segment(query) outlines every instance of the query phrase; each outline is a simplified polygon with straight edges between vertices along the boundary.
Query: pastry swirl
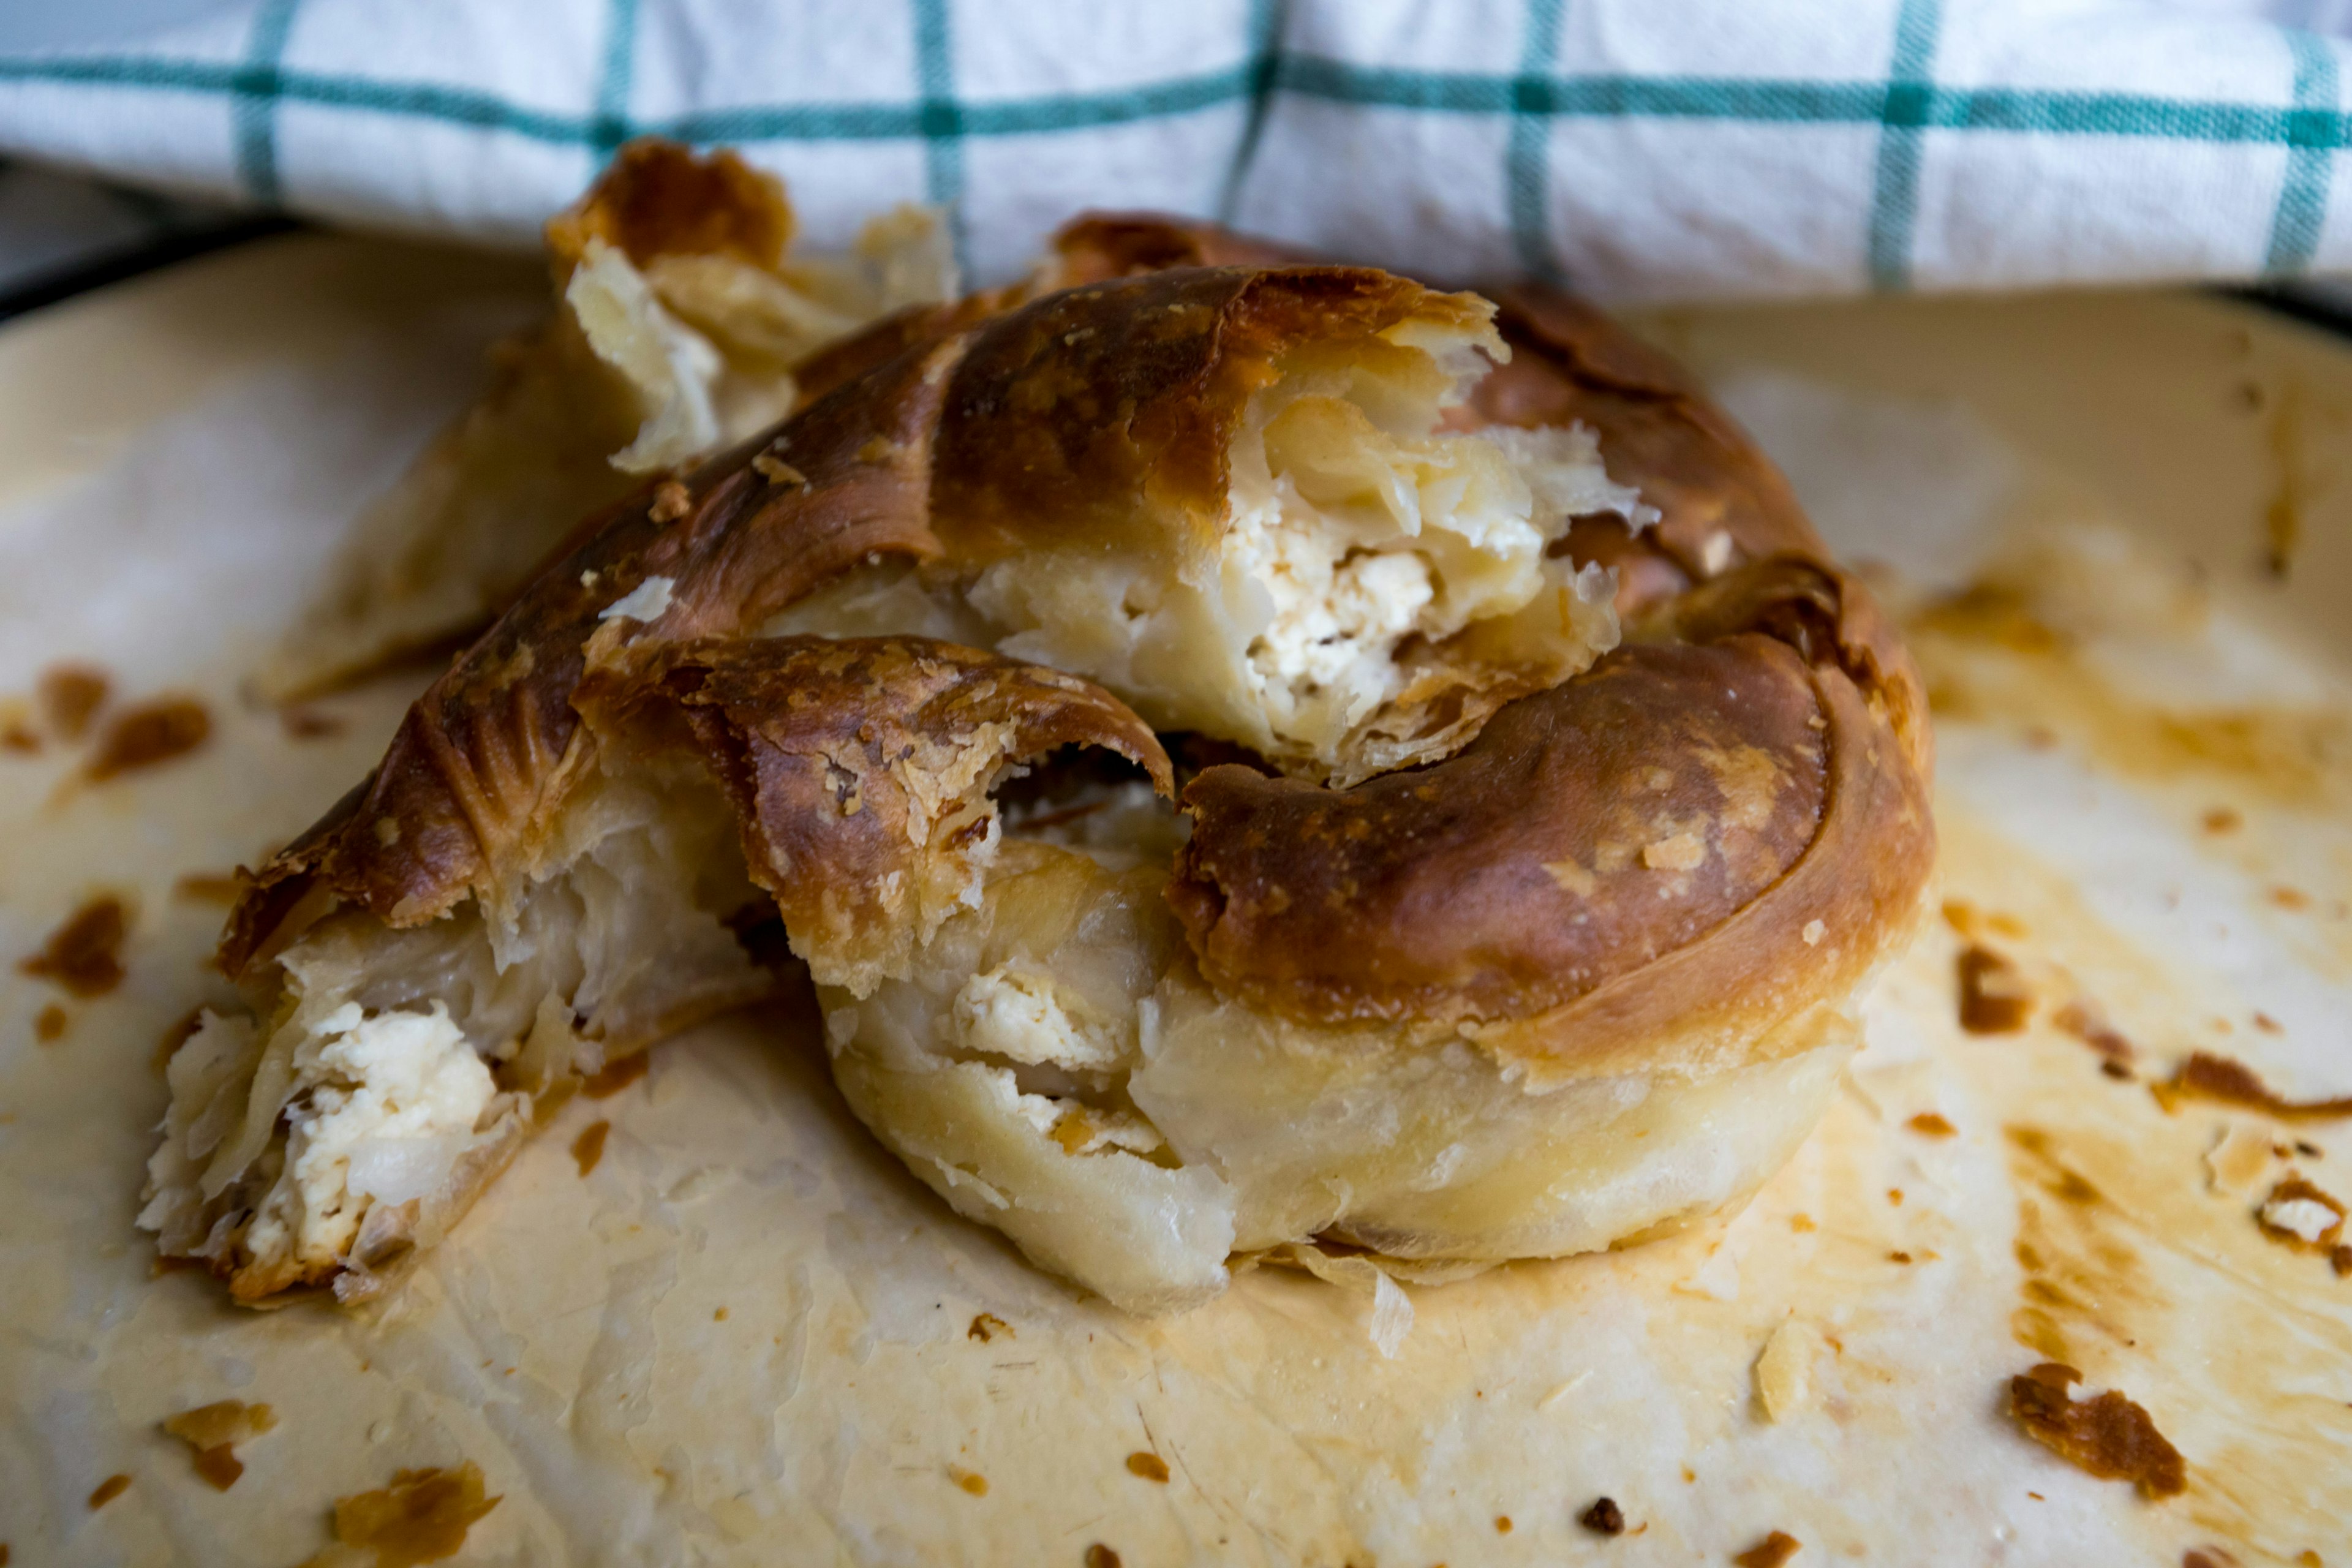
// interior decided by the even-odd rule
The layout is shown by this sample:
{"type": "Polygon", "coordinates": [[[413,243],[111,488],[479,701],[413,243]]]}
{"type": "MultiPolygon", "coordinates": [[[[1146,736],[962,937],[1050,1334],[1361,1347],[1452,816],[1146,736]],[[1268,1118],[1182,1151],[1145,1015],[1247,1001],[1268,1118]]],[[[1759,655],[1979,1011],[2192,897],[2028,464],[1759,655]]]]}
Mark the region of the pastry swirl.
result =
{"type": "Polygon", "coordinates": [[[1934,853],[1919,681],[1863,586],[1835,567],[1770,465],[1676,368],[1583,306],[1533,289],[1481,299],[1149,216],[1076,222],[1037,276],[1013,289],[902,312],[796,366],[801,405],[778,426],[595,517],[413,707],[374,774],[249,879],[222,946],[250,1013],[210,1019],[171,1065],[173,1100],[142,1221],[254,1302],[311,1288],[362,1300],[440,1237],[582,1075],[785,983],[761,932],[778,929],[815,983],[836,1080],[857,1115],[959,1212],[1002,1229],[1035,1261],[1136,1311],[1178,1310],[1221,1289],[1236,1261],[1319,1239],[1449,1264],[1566,1255],[1660,1235],[1738,1200],[1777,1168],[1813,1123],[1853,1042],[1854,1000],[1914,921],[1934,853]]]}

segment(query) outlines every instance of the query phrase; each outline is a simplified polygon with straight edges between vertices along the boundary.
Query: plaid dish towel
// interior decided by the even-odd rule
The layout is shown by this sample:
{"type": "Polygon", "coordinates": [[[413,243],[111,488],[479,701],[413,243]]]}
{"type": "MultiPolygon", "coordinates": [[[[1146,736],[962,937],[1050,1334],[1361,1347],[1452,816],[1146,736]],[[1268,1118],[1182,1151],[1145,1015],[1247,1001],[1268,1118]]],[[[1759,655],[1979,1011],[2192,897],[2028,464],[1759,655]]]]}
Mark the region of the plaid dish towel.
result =
{"type": "Polygon", "coordinates": [[[1534,272],[1615,301],[2289,274],[2352,266],[2344,58],[2345,0],[228,0],[201,25],[106,49],[0,57],[0,151],[123,182],[341,222],[524,247],[623,140],[646,133],[736,146],[784,177],[814,241],[844,241],[866,216],[907,199],[945,205],[970,277],[987,282],[1019,269],[1055,224],[1085,205],[1176,209],[1436,278],[1534,272]]]}

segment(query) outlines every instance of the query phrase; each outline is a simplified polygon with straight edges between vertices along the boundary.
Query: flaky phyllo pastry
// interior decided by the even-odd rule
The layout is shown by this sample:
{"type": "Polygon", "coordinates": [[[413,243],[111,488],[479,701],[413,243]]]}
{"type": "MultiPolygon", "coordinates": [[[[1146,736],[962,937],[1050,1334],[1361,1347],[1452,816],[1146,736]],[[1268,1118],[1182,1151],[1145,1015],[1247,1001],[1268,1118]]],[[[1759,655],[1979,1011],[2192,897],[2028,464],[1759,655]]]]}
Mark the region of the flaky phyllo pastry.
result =
{"type": "Polygon", "coordinates": [[[798,394],[793,366],[881,316],[953,295],[955,276],[943,229],[929,213],[905,208],[868,224],[853,252],[832,257],[795,253],[793,215],[777,181],[724,153],[698,161],[673,143],[645,142],[629,145],[581,202],[547,226],[556,307],[545,321],[493,346],[487,395],[438,437],[402,480],[371,505],[345,542],[328,588],[259,674],[270,697],[298,698],[365,675],[391,661],[475,635],[519,591],[575,525],[660,473],[752,435],[790,410],[798,394]]]}
{"type": "Polygon", "coordinates": [[[1913,922],[1933,852],[1919,683],[1864,588],[1832,564],[1777,474],[1675,369],[1581,306],[1536,290],[1482,300],[1360,268],[1297,264],[1227,235],[1147,219],[1088,219],[1018,288],[898,314],[793,368],[798,411],[726,453],[649,483],[575,538],[413,708],[377,771],[248,881],[222,949],[250,1010],[210,1018],[170,1063],[172,1102],[142,1222],[256,1303],[310,1287],[363,1300],[441,1236],[577,1082],[687,1025],[813,976],[835,1079],[856,1114],[958,1213],[997,1227],[1039,1265],[1139,1312],[1184,1308],[1264,1257],[1430,1279],[1500,1259],[1562,1256],[1662,1236],[1744,1197],[1803,1139],[1854,1046],[1857,994],[1913,922]]]}

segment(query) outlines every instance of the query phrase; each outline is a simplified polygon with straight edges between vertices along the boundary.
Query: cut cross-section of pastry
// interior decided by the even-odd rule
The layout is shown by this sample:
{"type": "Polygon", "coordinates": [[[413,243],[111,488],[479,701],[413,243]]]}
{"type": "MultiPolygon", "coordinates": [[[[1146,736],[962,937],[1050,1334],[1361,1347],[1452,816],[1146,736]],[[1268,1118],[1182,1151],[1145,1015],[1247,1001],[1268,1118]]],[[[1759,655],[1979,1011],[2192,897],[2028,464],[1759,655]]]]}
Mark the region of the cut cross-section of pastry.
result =
{"type": "Polygon", "coordinates": [[[307,923],[257,969],[252,1017],[210,1016],[170,1064],[173,1103],[143,1219],[171,1252],[209,1260],[245,1300],[328,1284],[345,1300],[373,1294],[416,1247],[436,1241],[511,1154],[538,1112],[559,1105],[581,1078],[701,1017],[770,994],[777,982],[752,956],[780,921],[821,978],[868,987],[977,895],[1001,837],[990,794],[1021,761],[1069,746],[1106,746],[1167,787],[1167,761],[1148,730],[1106,693],[1073,677],[920,638],[859,642],[796,638],[656,645],[597,668],[577,695],[596,742],[551,831],[494,902],[469,897],[438,920],[404,928],[349,907],[307,923]]]}
{"type": "Polygon", "coordinates": [[[1914,923],[1932,856],[1925,710],[1912,668],[1861,586],[1831,564],[1769,464],[1674,368],[1580,307],[1542,295],[1496,306],[1361,268],[1280,264],[1211,230],[1127,218],[1076,226],[1032,290],[899,315],[809,363],[810,401],[789,419],[588,529],[415,705],[373,777],[249,881],[223,947],[252,1016],[211,1021],[181,1055],[147,1222],[257,1300],[301,1284],[364,1296],[450,1223],[572,1076],[771,986],[776,927],[814,979],[835,1076],[854,1110],[948,1204],[1123,1308],[1172,1310],[1219,1290],[1235,1261],[1332,1242],[1417,1274],[1606,1247],[1685,1226],[1753,1190],[1812,1126],[1854,1041],[1855,1001],[1914,923]]]}
{"type": "Polygon", "coordinates": [[[874,222],[848,253],[813,255],[793,249],[794,217],[779,182],[725,151],[699,158],[674,142],[632,142],[580,202],[549,224],[546,243],[557,296],[550,316],[492,347],[485,389],[357,519],[320,590],[259,676],[266,696],[288,700],[364,677],[390,662],[473,635],[515,595],[583,519],[625,500],[655,474],[755,433],[791,409],[800,395],[794,367],[880,317],[950,297],[956,285],[944,227],[932,214],[908,207],[874,222]]]}
{"type": "Polygon", "coordinates": [[[918,564],[876,564],[786,612],[773,628],[829,629],[908,616],[917,595],[939,601],[938,621],[1035,661],[1087,674],[1116,689],[1157,728],[1214,733],[1302,776],[1352,781],[1453,751],[1502,702],[1580,670],[1616,639],[1604,573],[1579,571],[1557,548],[1576,516],[1611,511],[1641,525],[1649,515],[1633,490],[1611,480],[1590,431],[1572,423],[1533,428],[1453,428],[1471,386],[1507,353],[1486,301],[1359,268],[1185,269],[1081,287],[989,320],[958,342],[930,458],[934,552],[918,564]]]}

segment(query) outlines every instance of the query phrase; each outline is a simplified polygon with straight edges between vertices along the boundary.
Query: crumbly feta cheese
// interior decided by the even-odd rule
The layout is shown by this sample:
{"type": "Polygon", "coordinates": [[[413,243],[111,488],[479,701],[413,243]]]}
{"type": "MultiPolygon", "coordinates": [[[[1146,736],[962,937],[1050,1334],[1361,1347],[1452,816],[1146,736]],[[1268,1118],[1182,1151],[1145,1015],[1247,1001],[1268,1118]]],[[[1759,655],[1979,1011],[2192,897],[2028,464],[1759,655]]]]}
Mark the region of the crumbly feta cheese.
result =
{"type": "Polygon", "coordinates": [[[1573,424],[1534,427],[1493,426],[1475,437],[1499,449],[1530,488],[1535,502],[1533,516],[1549,533],[1558,531],[1553,522],[1584,515],[1616,514],[1635,532],[1654,523],[1662,515],[1658,509],[1641,501],[1636,489],[1609,479],[1595,433],[1588,426],[1573,424]]]}
{"type": "Polygon", "coordinates": [[[2293,1235],[2306,1244],[2315,1244],[2326,1233],[2341,1222],[2343,1216],[2327,1205],[2307,1197],[2295,1197],[2266,1203],[2261,1212],[2262,1222],[2268,1226],[2293,1235]]]}
{"type": "Polygon", "coordinates": [[[1384,696],[1392,678],[1385,667],[1398,641],[1418,626],[1434,596],[1429,563],[1416,552],[1369,553],[1350,551],[1343,537],[1294,502],[1230,536],[1229,558],[1272,602],[1273,616],[1248,649],[1253,668],[1270,694],[1321,689],[1341,692],[1341,707],[1355,711],[1384,696]]]}
{"type": "Polygon", "coordinates": [[[1408,678],[1395,656],[1409,637],[1442,641],[1474,621],[1513,613],[1532,601],[1546,584],[1544,551],[1576,514],[1612,510],[1646,522],[1652,515],[1630,489],[1609,481],[1591,433],[1579,427],[1496,431],[1400,441],[1378,436],[1357,416],[1333,413],[1308,397],[1267,424],[1267,470],[1254,481],[1264,488],[1253,503],[1239,498],[1223,544],[1226,578],[1264,614],[1246,648],[1247,669],[1276,736],[1303,738],[1344,732],[1402,692],[1408,678]]]}
{"type": "Polygon", "coordinates": [[[363,1208],[359,1198],[395,1204],[433,1192],[446,1179],[496,1091],[490,1074],[440,1002],[428,1013],[392,1012],[363,1019],[352,1004],[321,1022],[320,1043],[302,1065],[315,1087],[288,1109],[286,1173],[266,1199],[247,1237],[247,1249],[261,1257],[289,1246],[299,1255],[340,1252],[356,1228],[363,1208]]]}
{"type": "Polygon", "coordinates": [[[1118,1041],[1070,1016],[1049,979],[1031,973],[1002,967],[974,975],[961,986],[952,1003],[952,1016],[967,1048],[1023,1064],[1088,1068],[1114,1066],[1119,1055],[1118,1041]]]}

